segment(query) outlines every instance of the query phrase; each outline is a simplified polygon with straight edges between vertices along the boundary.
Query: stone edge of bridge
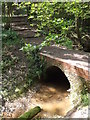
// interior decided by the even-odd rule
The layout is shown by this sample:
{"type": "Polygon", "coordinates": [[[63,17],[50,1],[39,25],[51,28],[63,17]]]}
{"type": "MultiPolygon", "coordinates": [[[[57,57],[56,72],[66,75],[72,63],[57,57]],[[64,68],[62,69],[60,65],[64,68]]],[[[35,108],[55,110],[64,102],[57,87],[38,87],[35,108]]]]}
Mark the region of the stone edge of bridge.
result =
{"type": "Polygon", "coordinates": [[[58,61],[54,63],[57,64],[57,63],[63,65],[61,66],[66,67],[64,68],[69,70],[70,71],[74,71],[72,72],[78,75],[78,76],[84,78],[86,82],[87,81],[90,81],[90,80],[89,76],[90,78],[89,73],[89,68],[86,70],[82,68],[78,67],[75,65],[70,64],[66,62],[62,59],[56,57],[54,58],[53,56],[45,54],[41,52],[40,55],[46,57],[47,61],[49,60],[47,59],[52,59],[54,61],[58,61]]]}

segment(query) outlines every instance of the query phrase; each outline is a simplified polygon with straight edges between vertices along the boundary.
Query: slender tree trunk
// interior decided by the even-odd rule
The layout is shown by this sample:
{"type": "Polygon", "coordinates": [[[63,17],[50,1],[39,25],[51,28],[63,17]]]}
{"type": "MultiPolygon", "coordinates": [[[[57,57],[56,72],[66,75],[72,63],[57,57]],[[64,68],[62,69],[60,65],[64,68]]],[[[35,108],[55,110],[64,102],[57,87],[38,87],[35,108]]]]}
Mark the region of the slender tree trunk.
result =
{"type": "Polygon", "coordinates": [[[5,2],[3,2],[2,5],[2,13],[4,16],[5,18],[5,2]]]}
{"type": "Polygon", "coordinates": [[[31,5],[27,5],[27,15],[29,18],[29,14],[31,9],[31,5]]]}
{"type": "Polygon", "coordinates": [[[11,26],[10,25],[12,14],[12,10],[13,12],[12,7],[12,3],[14,2],[7,2],[7,11],[8,19],[6,27],[7,25],[7,29],[9,29],[11,26]]]}
{"type": "Polygon", "coordinates": [[[7,2],[7,14],[8,20],[6,26],[7,28],[5,29],[9,29],[10,27],[10,4],[11,3],[7,2]]]}
{"type": "Polygon", "coordinates": [[[80,29],[79,17],[76,16],[75,19],[75,23],[76,31],[78,39],[79,44],[81,44],[81,38],[80,31],[79,27],[80,29]]]}

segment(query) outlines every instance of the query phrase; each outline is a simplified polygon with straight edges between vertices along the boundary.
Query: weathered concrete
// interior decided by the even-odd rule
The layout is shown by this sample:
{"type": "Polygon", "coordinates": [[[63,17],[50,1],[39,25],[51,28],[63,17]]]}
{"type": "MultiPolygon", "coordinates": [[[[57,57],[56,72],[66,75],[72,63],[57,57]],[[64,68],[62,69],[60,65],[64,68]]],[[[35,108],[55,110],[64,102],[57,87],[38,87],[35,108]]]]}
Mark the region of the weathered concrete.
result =
{"type": "Polygon", "coordinates": [[[74,103],[74,105],[78,104],[81,100],[81,92],[83,88],[83,87],[86,83],[88,86],[88,88],[90,88],[89,85],[90,85],[89,72],[90,69],[89,68],[90,66],[88,62],[89,56],[86,52],[86,54],[82,52],[78,53],[80,52],[73,51],[73,56],[71,53],[71,51],[69,50],[63,50],[57,47],[53,46],[50,48],[51,47],[47,48],[49,47],[44,48],[40,54],[42,56],[44,56],[47,62],[47,67],[54,66],[56,66],[60,68],[64,73],[68,79],[70,83],[71,87],[70,90],[71,94],[70,95],[72,103],[74,103]],[[75,56],[75,55],[79,57],[78,58],[76,57],[75,56]],[[72,56],[71,58],[71,54],[72,56]]]}

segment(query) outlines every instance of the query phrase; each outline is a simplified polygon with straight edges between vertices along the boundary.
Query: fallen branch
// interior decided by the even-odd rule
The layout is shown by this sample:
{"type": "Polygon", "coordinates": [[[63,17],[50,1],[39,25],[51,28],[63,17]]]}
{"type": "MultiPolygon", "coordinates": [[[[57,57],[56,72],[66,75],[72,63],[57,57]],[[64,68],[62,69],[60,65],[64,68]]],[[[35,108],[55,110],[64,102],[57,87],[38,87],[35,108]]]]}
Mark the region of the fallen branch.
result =
{"type": "Polygon", "coordinates": [[[38,106],[32,109],[27,112],[26,112],[19,117],[18,120],[24,120],[22,119],[26,120],[31,119],[40,112],[41,112],[41,108],[38,106]]]}

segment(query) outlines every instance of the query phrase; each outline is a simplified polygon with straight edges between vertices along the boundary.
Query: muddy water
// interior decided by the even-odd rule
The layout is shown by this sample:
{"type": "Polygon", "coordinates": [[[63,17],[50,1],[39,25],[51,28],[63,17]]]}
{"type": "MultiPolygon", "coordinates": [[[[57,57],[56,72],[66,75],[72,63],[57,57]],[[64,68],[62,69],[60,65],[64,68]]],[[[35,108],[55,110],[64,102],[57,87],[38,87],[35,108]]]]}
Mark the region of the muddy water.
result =
{"type": "Polygon", "coordinates": [[[40,87],[41,88],[37,90],[36,94],[32,97],[31,102],[35,104],[40,106],[43,110],[42,111],[38,116],[38,117],[45,118],[43,117],[47,117],[50,118],[48,117],[63,116],[61,117],[65,116],[68,111],[72,108],[69,97],[69,92],[66,91],[63,85],[62,87],[57,84],[49,83],[45,84],[47,83],[43,83],[40,87]]]}
{"type": "Polygon", "coordinates": [[[41,83],[43,82],[36,83],[36,84],[33,88],[33,89],[28,91],[25,96],[21,97],[20,98],[13,101],[14,102],[8,101],[5,103],[5,108],[6,108],[4,113],[3,114],[4,117],[6,118],[10,117],[8,118],[16,118],[18,117],[25,112],[36,106],[40,106],[42,109],[42,111],[35,117],[48,118],[55,118],[60,117],[58,118],[65,116],[68,111],[71,110],[72,107],[70,101],[69,97],[68,97],[70,93],[66,91],[67,86],[65,84],[61,85],[62,84],[57,81],[53,82],[49,81],[51,82],[46,83],[48,82],[45,82],[41,83]]]}

